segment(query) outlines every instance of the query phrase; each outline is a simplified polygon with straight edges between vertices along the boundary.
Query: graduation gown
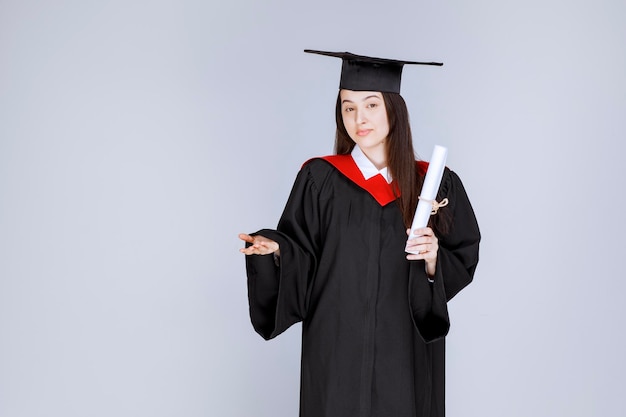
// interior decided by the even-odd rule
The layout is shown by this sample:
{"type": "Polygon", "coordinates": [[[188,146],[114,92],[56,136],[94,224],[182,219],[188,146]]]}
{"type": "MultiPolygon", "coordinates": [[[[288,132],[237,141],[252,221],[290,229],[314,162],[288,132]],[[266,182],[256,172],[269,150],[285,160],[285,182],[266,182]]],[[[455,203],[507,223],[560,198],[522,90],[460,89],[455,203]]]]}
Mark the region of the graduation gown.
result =
{"type": "MultiPolygon", "coordinates": [[[[380,174],[366,181],[349,154],[309,160],[304,164],[298,175],[276,230],[264,229],[256,232],[280,244],[279,262],[271,255],[246,255],[250,316],[254,328],[264,339],[273,339],[297,322],[302,322],[302,341],[300,417],[444,417],[444,338],[449,328],[447,302],[471,281],[478,261],[479,229],[471,206],[459,177],[449,169],[445,169],[438,199],[448,197],[449,205],[439,209],[452,211],[453,223],[447,235],[440,236],[436,273],[433,283],[427,279],[424,261],[408,261],[404,250],[407,237],[401,214],[390,186],[380,174]]],[[[427,164],[416,164],[423,176],[427,164]]]]}

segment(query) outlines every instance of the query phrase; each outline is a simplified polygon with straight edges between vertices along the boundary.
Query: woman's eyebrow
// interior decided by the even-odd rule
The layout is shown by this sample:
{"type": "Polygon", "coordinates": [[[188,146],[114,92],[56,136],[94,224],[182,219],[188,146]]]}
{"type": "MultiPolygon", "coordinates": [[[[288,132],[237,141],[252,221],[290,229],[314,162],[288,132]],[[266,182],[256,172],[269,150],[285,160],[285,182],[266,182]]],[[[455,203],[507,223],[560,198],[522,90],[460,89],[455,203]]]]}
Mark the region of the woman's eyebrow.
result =
{"type": "MultiPolygon", "coordinates": [[[[380,99],[380,97],[376,95],[371,95],[362,99],[362,101],[364,101],[370,98],[375,98],[380,99]]],[[[353,101],[347,99],[345,99],[341,101],[343,102],[341,103],[353,103],[353,101]]]]}

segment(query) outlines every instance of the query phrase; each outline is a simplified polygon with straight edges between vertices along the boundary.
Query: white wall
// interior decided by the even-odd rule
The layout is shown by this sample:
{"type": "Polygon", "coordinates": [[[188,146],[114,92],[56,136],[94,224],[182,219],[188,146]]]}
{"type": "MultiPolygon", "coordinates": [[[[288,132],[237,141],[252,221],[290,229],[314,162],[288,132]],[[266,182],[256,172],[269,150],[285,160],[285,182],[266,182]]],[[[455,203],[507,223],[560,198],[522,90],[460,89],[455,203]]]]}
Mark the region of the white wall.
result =
{"type": "Polygon", "coordinates": [[[71,416],[297,416],[298,402],[299,326],[268,343],[254,333],[248,321],[244,263],[236,233],[275,225],[300,164],[310,157],[331,152],[334,129],[333,111],[340,61],[302,53],[305,47],[395,58],[444,61],[443,68],[406,67],[402,92],[410,107],[417,150],[426,159],[436,143],[450,147],[449,165],[461,175],[474,205],[484,237],[476,281],[451,302],[452,327],[448,342],[448,416],[453,417],[623,416],[626,360],[623,254],[626,225],[622,214],[624,169],[622,157],[626,126],[626,31],[623,2],[538,1],[412,2],[177,1],[45,2],[7,0],[0,3],[0,417],[71,416]]]}

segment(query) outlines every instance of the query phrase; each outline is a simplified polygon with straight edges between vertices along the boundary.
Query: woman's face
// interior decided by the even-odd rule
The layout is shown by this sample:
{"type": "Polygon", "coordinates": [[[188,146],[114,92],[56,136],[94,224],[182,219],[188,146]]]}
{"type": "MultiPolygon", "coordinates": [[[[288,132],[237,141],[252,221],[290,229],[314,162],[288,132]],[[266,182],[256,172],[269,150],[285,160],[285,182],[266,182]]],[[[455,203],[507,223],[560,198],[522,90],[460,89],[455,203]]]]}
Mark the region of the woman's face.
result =
{"type": "Polygon", "coordinates": [[[342,119],[346,130],[351,139],[368,155],[368,151],[379,152],[384,152],[385,148],[385,142],[389,133],[389,125],[384,100],[380,92],[363,91],[341,90],[340,94],[342,119]]]}

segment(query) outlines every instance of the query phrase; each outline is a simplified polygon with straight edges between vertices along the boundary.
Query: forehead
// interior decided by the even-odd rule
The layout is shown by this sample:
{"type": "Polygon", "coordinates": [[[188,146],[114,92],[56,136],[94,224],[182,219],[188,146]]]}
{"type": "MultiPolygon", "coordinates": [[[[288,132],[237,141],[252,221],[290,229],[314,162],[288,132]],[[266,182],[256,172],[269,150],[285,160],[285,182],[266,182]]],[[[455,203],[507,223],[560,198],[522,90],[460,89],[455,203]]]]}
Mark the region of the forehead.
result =
{"type": "Polygon", "coordinates": [[[361,101],[365,100],[372,97],[382,99],[382,93],[375,91],[356,91],[352,90],[342,89],[340,92],[340,97],[343,102],[345,100],[354,102],[361,101]]]}

